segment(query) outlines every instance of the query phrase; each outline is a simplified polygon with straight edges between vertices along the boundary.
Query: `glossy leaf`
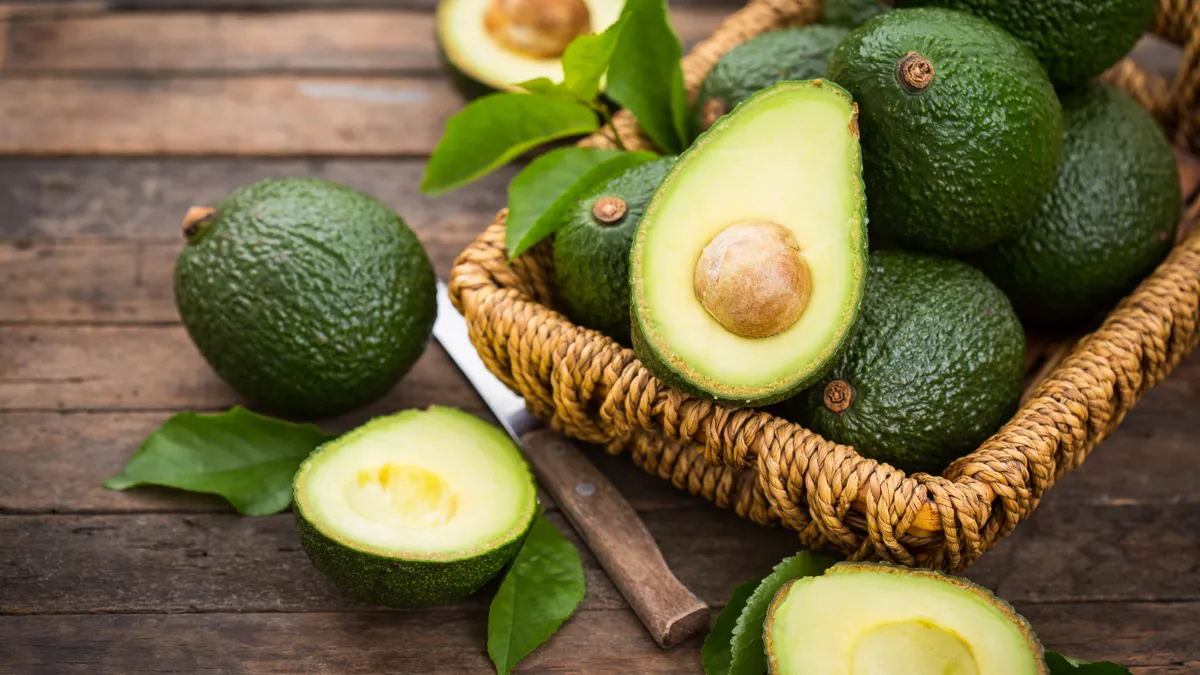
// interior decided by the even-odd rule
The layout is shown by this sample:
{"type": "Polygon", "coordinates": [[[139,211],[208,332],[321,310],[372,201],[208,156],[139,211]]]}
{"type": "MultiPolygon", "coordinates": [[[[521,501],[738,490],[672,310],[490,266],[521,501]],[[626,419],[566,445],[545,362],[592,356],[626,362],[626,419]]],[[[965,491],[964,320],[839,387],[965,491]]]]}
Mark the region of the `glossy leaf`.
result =
{"type": "Polygon", "coordinates": [[[584,571],[578,551],[544,516],[538,515],[520,550],[491,603],[488,619],[488,652],[499,675],[507,675],[518,662],[550,638],[575,610],[585,595],[584,571]]]}
{"type": "Polygon", "coordinates": [[[532,232],[533,226],[538,219],[578,178],[594,167],[618,154],[617,150],[566,147],[547,152],[534,160],[511,181],[508,188],[508,214],[506,222],[506,243],[509,250],[518,254],[528,248],[546,235],[532,232]]]}
{"type": "Polygon", "coordinates": [[[731,665],[729,671],[731,675],[763,675],[767,669],[763,635],[765,618],[771,603],[779,589],[787,582],[804,577],[820,575],[835,562],[831,559],[823,556],[815,556],[805,550],[781,561],[753,592],[738,618],[731,637],[731,665]]]}
{"type": "Polygon", "coordinates": [[[563,86],[581,100],[587,102],[593,101],[598,94],[600,82],[608,68],[628,16],[624,14],[601,34],[576,37],[567,47],[562,58],[564,74],[563,86]]]}
{"type": "Polygon", "coordinates": [[[572,92],[561,83],[556,83],[545,77],[540,77],[534,79],[519,83],[515,85],[532,94],[549,97],[556,98],[567,101],[578,102],[578,100],[572,92]]]}
{"type": "Polygon", "coordinates": [[[140,485],[156,485],[219,495],[225,498],[241,513],[248,515],[264,515],[281,512],[291,503],[293,477],[302,462],[317,446],[333,438],[309,424],[296,424],[256,414],[239,405],[224,413],[207,416],[189,412],[174,415],[149,436],[119,474],[104,484],[111,489],[123,490],[140,485]]]}
{"type": "Polygon", "coordinates": [[[760,583],[758,580],[741,584],[735,588],[726,606],[718,616],[702,647],[702,663],[705,675],[729,675],[731,663],[731,640],[734,627],[750,596],[760,583]]]}
{"type": "Polygon", "coordinates": [[[1130,671],[1126,668],[1110,662],[1102,662],[1090,663],[1064,656],[1055,652],[1048,651],[1045,655],[1046,661],[1049,668],[1050,675],[1130,675],[1130,671]]]}
{"type": "Polygon", "coordinates": [[[475,100],[448,120],[444,133],[428,163],[421,189],[425,194],[440,194],[461,186],[483,176],[531,149],[549,141],[591,133],[599,127],[598,117],[590,107],[578,102],[551,97],[509,92],[492,94],[475,100]]]}
{"type": "Polygon", "coordinates": [[[627,0],[622,15],[626,21],[609,64],[606,91],[608,96],[635,115],[648,136],[661,148],[669,153],[680,153],[690,140],[687,122],[688,104],[681,66],[682,46],[670,24],[666,0],[627,0]]]}

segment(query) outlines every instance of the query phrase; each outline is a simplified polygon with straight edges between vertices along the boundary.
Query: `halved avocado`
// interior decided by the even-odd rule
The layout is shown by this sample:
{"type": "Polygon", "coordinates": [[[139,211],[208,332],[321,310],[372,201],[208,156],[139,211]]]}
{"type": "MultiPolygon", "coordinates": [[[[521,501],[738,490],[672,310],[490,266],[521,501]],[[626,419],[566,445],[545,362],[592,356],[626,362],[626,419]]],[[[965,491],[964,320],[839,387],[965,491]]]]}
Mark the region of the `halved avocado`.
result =
{"type": "Polygon", "coordinates": [[[780,589],[767,616],[763,633],[771,675],[1046,675],[1043,648],[1026,620],[991,592],[968,581],[930,571],[867,563],[838,563],[821,576],[799,578],[780,589]]]}
{"type": "Polygon", "coordinates": [[[787,398],[818,378],[840,350],[856,319],[866,280],[867,236],[856,106],[844,90],[827,80],[779,83],[747,99],[732,113],[720,119],[686,151],[661,183],[640,222],[631,254],[630,271],[633,345],[640,360],[666,383],[686,392],[739,405],[761,405],[787,398]]]}
{"type": "Polygon", "coordinates": [[[458,601],[480,588],[508,564],[515,555],[536,513],[536,490],[532,474],[516,446],[503,431],[457,409],[434,406],[425,411],[409,410],[377,419],[319,448],[303,463],[294,480],[294,510],[301,543],[315,566],[351,595],[363,601],[397,607],[419,607],[458,601]]]}
{"type": "Polygon", "coordinates": [[[463,95],[472,98],[498,90],[516,91],[515,84],[542,77],[561,83],[563,76],[561,58],[566,46],[578,35],[603,32],[618,19],[623,7],[623,0],[440,0],[436,14],[436,33],[442,56],[452,80],[463,95]]]}

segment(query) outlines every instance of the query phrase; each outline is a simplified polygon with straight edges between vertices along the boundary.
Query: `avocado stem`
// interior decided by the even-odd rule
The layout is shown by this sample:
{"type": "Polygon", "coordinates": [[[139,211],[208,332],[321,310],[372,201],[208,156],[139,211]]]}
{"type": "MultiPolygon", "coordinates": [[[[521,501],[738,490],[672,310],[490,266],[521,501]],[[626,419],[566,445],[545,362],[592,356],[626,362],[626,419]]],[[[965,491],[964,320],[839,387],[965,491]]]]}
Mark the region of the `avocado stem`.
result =
{"type": "Polygon", "coordinates": [[[183,220],[182,231],[185,238],[190,242],[194,241],[196,238],[208,225],[216,217],[216,210],[212,207],[193,206],[189,208],[183,220]]]}
{"type": "Polygon", "coordinates": [[[829,382],[826,386],[823,393],[823,404],[830,411],[839,415],[845,412],[853,403],[855,396],[855,391],[851,384],[847,381],[842,379],[837,379],[829,382]]]}
{"type": "Polygon", "coordinates": [[[595,202],[591,211],[592,218],[599,224],[605,226],[611,226],[617,224],[623,219],[627,212],[627,205],[625,201],[619,197],[605,196],[599,199],[595,202]]]}
{"type": "Polygon", "coordinates": [[[929,60],[913,51],[909,51],[897,64],[897,78],[902,87],[910,93],[915,94],[921,93],[931,85],[935,76],[935,69],[929,60]]]}

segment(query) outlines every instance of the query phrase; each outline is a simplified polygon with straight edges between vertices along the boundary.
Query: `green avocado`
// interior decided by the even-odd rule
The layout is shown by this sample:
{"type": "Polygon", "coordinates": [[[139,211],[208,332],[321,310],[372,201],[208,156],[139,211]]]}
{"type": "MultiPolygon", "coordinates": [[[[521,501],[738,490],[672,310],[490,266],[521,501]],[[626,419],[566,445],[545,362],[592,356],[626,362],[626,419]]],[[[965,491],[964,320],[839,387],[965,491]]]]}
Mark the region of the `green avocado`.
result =
{"type": "Polygon", "coordinates": [[[854,326],[866,281],[866,220],[855,107],[847,92],[829,81],[782,82],[754,95],[719,120],[681,156],[658,187],[638,226],[630,259],[632,343],[639,360],[664,382],[686,393],[735,405],[765,404],[787,398],[816,379],[838,353],[854,326]]]}
{"type": "Polygon", "coordinates": [[[175,300],[183,323],[196,346],[220,377],[254,404],[281,414],[308,418],[333,416],[367,404],[389,391],[424,351],[436,313],[434,271],[418,239],[399,216],[381,202],[351,188],[316,179],[288,178],[265,181],[236,190],[204,218],[190,214],[185,231],[188,240],[177,260],[174,279],[175,300]]]}
{"type": "Polygon", "coordinates": [[[1060,105],[1050,81],[1030,50],[1005,31],[968,13],[936,8],[896,10],[876,17],[851,32],[831,56],[828,77],[851,92],[860,108],[865,177],[873,231],[883,226],[879,236],[912,248],[941,253],[967,253],[1014,235],[1051,187],[1060,155],[1062,121],[1060,105]]]}
{"type": "Polygon", "coordinates": [[[655,189],[675,161],[675,157],[664,157],[631,168],[591,190],[567,211],[563,227],[556,233],[554,241],[554,260],[559,294],[568,316],[580,325],[600,331],[626,346],[630,345],[630,293],[628,267],[630,250],[638,223],[655,189]]]}
{"type": "Polygon", "coordinates": [[[767,33],[751,39],[735,47],[719,59],[707,76],[699,92],[693,110],[693,126],[697,134],[709,128],[716,119],[727,113],[755,92],[784,80],[808,80],[824,77],[829,57],[835,48],[849,32],[848,28],[822,25],[811,25],[767,33]]]}
{"type": "Polygon", "coordinates": [[[457,409],[434,406],[425,411],[409,410],[375,420],[317,449],[302,465],[294,478],[294,511],[301,544],[314,565],[350,595],[365,602],[405,608],[457,602],[482,587],[513,559],[538,510],[533,475],[517,447],[502,430],[457,409]]]}
{"type": "Polygon", "coordinates": [[[926,254],[897,251],[872,252],[868,287],[857,328],[848,346],[817,385],[780,406],[783,414],[833,441],[855,447],[860,454],[908,471],[940,472],[952,461],[974,450],[1016,412],[1023,378],[1025,346],[1024,331],[1007,298],[985,275],[965,263],[926,254]]]}
{"type": "Polygon", "coordinates": [[[875,16],[892,10],[892,8],[874,0],[825,0],[822,6],[821,23],[834,26],[841,26],[847,28],[855,28],[864,23],[875,16]]]}
{"type": "Polygon", "coordinates": [[[989,20],[1007,30],[1030,47],[1045,67],[1054,85],[1062,87],[1076,85],[1102,73],[1127,54],[1154,20],[1157,0],[902,0],[900,4],[905,7],[932,5],[967,11],[989,20]]]}
{"type": "Polygon", "coordinates": [[[764,624],[764,639],[770,675],[866,674],[913,675],[1046,675],[1048,671],[1042,646],[1028,622],[1009,605],[988,590],[965,579],[946,576],[933,571],[882,564],[842,562],[830,567],[823,575],[800,578],[785,585],[776,594],[764,624]]]}
{"type": "Polygon", "coordinates": [[[1169,253],[1181,213],[1182,197],[1177,167],[1168,142],[1155,120],[1129,96],[1105,83],[1095,82],[1063,96],[1064,124],[1063,160],[1053,189],[1016,237],[997,244],[970,258],[1010,297],[1022,319],[1039,324],[1067,324],[1089,319],[1114,305],[1148,275],[1169,253]]]}

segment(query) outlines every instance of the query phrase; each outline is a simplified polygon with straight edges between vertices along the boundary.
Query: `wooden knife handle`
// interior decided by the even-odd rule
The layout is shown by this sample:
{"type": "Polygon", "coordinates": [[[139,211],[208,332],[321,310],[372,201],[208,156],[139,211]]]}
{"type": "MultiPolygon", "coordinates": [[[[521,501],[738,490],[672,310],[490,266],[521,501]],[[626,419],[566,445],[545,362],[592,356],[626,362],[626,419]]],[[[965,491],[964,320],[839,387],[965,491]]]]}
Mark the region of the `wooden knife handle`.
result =
{"type": "Polygon", "coordinates": [[[525,453],[541,483],[553,497],[658,644],[665,648],[680,643],[707,626],[709,608],[677,579],[667,565],[656,543],[633,508],[573,442],[552,431],[538,430],[523,437],[525,453]]]}

